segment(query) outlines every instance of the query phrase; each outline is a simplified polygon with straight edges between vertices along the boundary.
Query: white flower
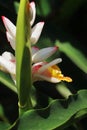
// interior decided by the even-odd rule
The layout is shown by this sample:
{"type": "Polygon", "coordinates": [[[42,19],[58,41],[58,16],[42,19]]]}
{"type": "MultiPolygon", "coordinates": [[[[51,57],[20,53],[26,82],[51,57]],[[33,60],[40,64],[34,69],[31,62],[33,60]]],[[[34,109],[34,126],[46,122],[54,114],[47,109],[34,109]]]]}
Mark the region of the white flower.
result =
{"type": "MultiPolygon", "coordinates": [[[[2,71],[10,73],[11,76],[14,77],[15,77],[16,73],[16,62],[15,58],[13,54],[9,52],[4,52],[0,57],[0,68],[2,71]]],[[[39,50],[37,47],[32,47],[32,63],[36,63],[42,61],[43,61],[53,54],[57,49],[57,47],[50,47],[39,50]]]]}
{"type": "MultiPolygon", "coordinates": [[[[37,81],[38,80],[44,80],[55,83],[60,82],[61,80],[69,82],[73,81],[72,80],[72,79],[68,77],[65,77],[61,72],[60,68],[55,65],[59,63],[63,60],[60,58],[56,59],[52,61],[49,63],[46,62],[46,59],[52,55],[57,51],[58,47],[49,47],[41,49],[37,48],[39,47],[32,46],[31,48],[32,58],[32,78],[33,82],[37,81]]],[[[1,70],[10,74],[14,82],[16,83],[16,62],[15,57],[12,53],[8,52],[4,52],[0,57],[0,70],[1,70]]],[[[30,39],[31,45],[35,44],[38,40],[41,34],[44,24],[44,22],[41,22],[37,23],[33,28],[32,26],[34,22],[36,15],[36,11],[35,4],[36,3],[32,2],[29,4],[30,8],[30,18],[31,32],[30,39]]],[[[2,19],[6,29],[6,34],[7,38],[10,43],[11,47],[15,50],[16,32],[16,27],[9,19],[4,16],[2,16],[2,19]]]]}
{"type": "MultiPolygon", "coordinates": [[[[4,16],[2,16],[2,19],[6,29],[6,34],[7,38],[11,45],[14,50],[15,50],[15,46],[16,34],[16,27],[9,19],[4,16]]],[[[31,29],[31,33],[30,40],[32,44],[35,44],[38,40],[41,34],[44,24],[44,22],[40,22],[38,23],[32,28],[31,29]]],[[[30,5],[30,15],[31,19],[30,24],[33,25],[35,19],[36,13],[35,3],[33,2],[31,2],[30,5]]]]}

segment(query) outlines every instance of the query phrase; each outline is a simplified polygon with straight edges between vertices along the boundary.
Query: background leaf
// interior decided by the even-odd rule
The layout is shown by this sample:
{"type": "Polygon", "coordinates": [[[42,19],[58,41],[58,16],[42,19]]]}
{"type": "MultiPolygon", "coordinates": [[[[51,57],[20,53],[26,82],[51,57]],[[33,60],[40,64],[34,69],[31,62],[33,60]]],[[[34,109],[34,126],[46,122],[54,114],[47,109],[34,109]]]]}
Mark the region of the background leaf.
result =
{"type": "Polygon", "coordinates": [[[17,89],[9,74],[3,73],[5,72],[0,71],[0,82],[7,86],[9,88],[13,91],[17,93],[17,89]]]}
{"type": "Polygon", "coordinates": [[[0,120],[0,130],[9,130],[10,125],[8,123],[2,122],[0,120]]]}
{"type": "MultiPolygon", "coordinates": [[[[71,96],[66,100],[56,100],[52,101],[50,105],[46,108],[41,110],[42,109],[38,110],[31,110],[26,112],[20,119],[17,125],[18,125],[18,130],[26,130],[30,129],[34,130],[38,129],[36,130],[49,130],[57,128],[59,129],[64,128],[68,126],[73,123],[76,119],[76,114],[84,109],[87,109],[87,90],[82,90],[80,91],[76,94],[71,96]]],[[[81,115],[79,113],[77,117],[79,118],[80,116],[87,114],[87,111],[86,111],[82,114],[81,112],[81,115]]]]}
{"type": "Polygon", "coordinates": [[[19,2],[15,1],[14,4],[15,10],[18,15],[19,6],[19,2]]]}
{"type": "Polygon", "coordinates": [[[84,72],[87,73],[87,59],[81,51],[74,47],[69,43],[62,43],[58,41],[56,41],[56,45],[59,46],[59,50],[65,54],[66,56],[67,54],[67,58],[68,56],[71,60],[72,61],[84,72]]]}
{"type": "Polygon", "coordinates": [[[49,1],[45,0],[39,0],[38,4],[37,13],[38,15],[46,17],[46,16],[50,14],[51,10],[51,9],[49,1]]]}

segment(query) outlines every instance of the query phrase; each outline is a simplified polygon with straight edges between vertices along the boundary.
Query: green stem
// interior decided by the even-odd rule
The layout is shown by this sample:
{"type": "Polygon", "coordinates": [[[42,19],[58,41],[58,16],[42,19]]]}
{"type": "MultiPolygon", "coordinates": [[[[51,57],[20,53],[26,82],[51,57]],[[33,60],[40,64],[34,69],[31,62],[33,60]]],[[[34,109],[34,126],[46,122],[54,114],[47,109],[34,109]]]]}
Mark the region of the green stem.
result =
{"type": "Polygon", "coordinates": [[[23,105],[21,106],[20,102],[18,103],[19,109],[19,115],[21,115],[28,110],[32,108],[32,104],[31,99],[29,96],[28,99],[24,107],[23,105]]]}
{"type": "Polygon", "coordinates": [[[19,106],[19,111],[20,115],[27,111],[28,110],[32,108],[31,98],[30,96],[32,84],[31,67],[32,66],[31,61],[31,53],[30,36],[30,30],[29,17],[30,19],[29,14],[28,2],[30,1],[25,0],[21,0],[20,3],[18,15],[17,21],[17,25],[16,40],[16,77],[18,93],[19,103],[18,102],[19,106]]]}
{"type": "Polygon", "coordinates": [[[21,67],[22,67],[20,78],[20,82],[19,93],[19,102],[20,106],[19,104],[20,107],[19,108],[21,113],[25,112],[23,111],[27,111],[27,110],[32,108],[31,97],[30,96],[32,84],[31,71],[31,53],[29,52],[29,48],[27,47],[25,47],[24,52],[23,58],[23,62],[21,67]]]}
{"type": "Polygon", "coordinates": [[[65,98],[67,99],[70,95],[72,95],[71,91],[63,84],[58,84],[56,87],[57,91],[65,98]]]}

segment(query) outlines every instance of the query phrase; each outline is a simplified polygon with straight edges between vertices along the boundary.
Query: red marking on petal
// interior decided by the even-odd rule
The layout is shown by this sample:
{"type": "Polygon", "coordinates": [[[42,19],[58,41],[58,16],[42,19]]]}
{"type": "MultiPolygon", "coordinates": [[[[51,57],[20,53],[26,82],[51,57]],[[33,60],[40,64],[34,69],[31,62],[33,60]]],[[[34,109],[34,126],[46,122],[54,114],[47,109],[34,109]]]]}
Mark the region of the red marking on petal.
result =
{"type": "Polygon", "coordinates": [[[30,1],[30,6],[34,5],[35,3],[33,0],[31,3],[30,1]]]}
{"type": "Polygon", "coordinates": [[[57,46],[55,46],[56,51],[59,47],[57,46]]]}
{"type": "Polygon", "coordinates": [[[37,65],[33,67],[32,73],[36,73],[39,69],[39,68],[43,66],[41,65],[37,65]]]}
{"type": "Polygon", "coordinates": [[[13,60],[9,60],[14,63],[17,61],[13,60]]]}
{"type": "Polygon", "coordinates": [[[44,25],[46,23],[44,21],[40,21],[42,22],[38,22],[44,25]]]}
{"type": "Polygon", "coordinates": [[[39,50],[39,48],[35,46],[31,47],[37,50],[39,50]]]}
{"type": "Polygon", "coordinates": [[[4,20],[5,16],[1,16],[2,20],[4,20]]]}
{"type": "Polygon", "coordinates": [[[5,16],[1,16],[1,18],[5,26],[5,16]]]}

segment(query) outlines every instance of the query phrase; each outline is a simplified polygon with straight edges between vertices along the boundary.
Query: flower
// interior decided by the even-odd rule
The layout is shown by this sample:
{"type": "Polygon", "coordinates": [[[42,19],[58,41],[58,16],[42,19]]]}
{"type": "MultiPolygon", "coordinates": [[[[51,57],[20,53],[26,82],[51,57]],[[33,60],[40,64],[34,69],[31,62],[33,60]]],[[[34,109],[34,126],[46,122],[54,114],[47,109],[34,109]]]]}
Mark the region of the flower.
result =
{"type": "MultiPolygon", "coordinates": [[[[9,19],[4,16],[2,16],[2,19],[6,29],[6,34],[7,38],[11,45],[14,50],[15,50],[15,46],[16,34],[16,27],[9,19]]],[[[38,23],[33,27],[31,29],[31,34],[30,38],[31,44],[35,44],[38,40],[41,34],[44,24],[44,22],[40,22],[38,23]]],[[[36,13],[35,4],[36,3],[32,2],[30,4],[30,16],[32,19],[31,18],[30,25],[32,26],[34,22],[36,13]]]]}
{"type": "Polygon", "coordinates": [[[65,81],[70,82],[73,80],[71,78],[63,75],[60,69],[56,64],[60,63],[62,60],[63,59],[59,58],[57,59],[56,59],[52,61],[49,63],[45,62],[41,62],[37,63],[32,66],[32,70],[33,80],[34,82],[40,80],[45,80],[49,82],[56,83],[60,82],[61,81],[65,81]]]}
{"type": "MultiPolygon", "coordinates": [[[[52,61],[49,63],[46,62],[46,59],[56,52],[58,48],[59,47],[53,46],[55,47],[49,47],[41,49],[35,46],[33,46],[31,47],[32,59],[32,76],[33,82],[37,81],[38,80],[45,80],[50,82],[57,83],[61,81],[61,80],[69,82],[73,81],[72,80],[72,79],[68,77],[65,77],[62,73],[60,69],[56,64],[60,63],[63,60],[60,58],[56,59],[52,61]]],[[[14,82],[16,83],[16,61],[15,57],[12,53],[8,52],[4,52],[0,57],[0,69],[5,72],[10,73],[11,76],[14,82]]],[[[41,22],[37,23],[33,28],[32,26],[34,22],[36,14],[36,11],[35,4],[36,3],[32,2],[29,4],[30,8],[30,20],[31,30],[30,39],[31,45],[35,44],[38,40],[41,34],[44,24],[44,22],[41,22]]],[[[9,19],[4,16],[2,16],[2,19],[6,29],[6,34],[8,41],[8,43],[9,41],[11,46],[15,51],[16,35],[16,27],[9,19]]]]}

